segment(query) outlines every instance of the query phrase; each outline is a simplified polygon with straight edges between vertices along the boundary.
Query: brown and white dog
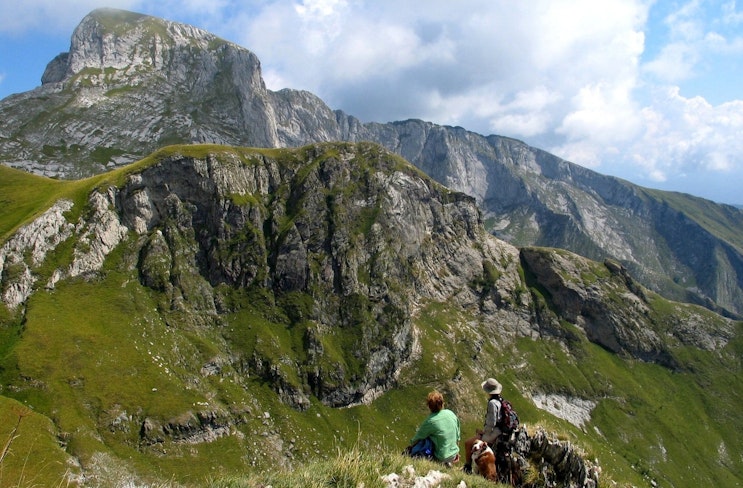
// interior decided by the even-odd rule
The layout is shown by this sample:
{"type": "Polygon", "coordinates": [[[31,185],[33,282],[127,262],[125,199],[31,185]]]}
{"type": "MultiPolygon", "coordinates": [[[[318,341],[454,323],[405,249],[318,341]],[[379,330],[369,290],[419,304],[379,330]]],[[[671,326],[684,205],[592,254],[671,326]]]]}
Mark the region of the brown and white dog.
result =
{"type": "Polygon", "coordinates": [[[488,480],[497,481],[497,475],[495,461],[495,455],[493,451],[487,443],[481,440],[476,440],[472,447],[472,460],[474,464],[472,473],[481,475],[488,480]]]}

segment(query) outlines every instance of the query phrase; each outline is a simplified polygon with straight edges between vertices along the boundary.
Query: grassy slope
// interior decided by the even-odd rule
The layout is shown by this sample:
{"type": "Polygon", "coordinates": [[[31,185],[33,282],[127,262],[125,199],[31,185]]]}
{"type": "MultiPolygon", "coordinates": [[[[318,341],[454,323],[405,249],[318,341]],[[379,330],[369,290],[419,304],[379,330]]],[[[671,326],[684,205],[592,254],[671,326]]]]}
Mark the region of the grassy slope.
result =
{"type": "Polygon", "coordinates": [[[50,487],[57,486],[65,473],[70,467],[67,463],[68,457],[57,441],[54,426],[50,419],[33,411],[18,401],[0,395],[0,455],[5,451],[5,456],[0,466],[0,486],[9,487],[45,486],[50,487]]]}
{"type": "MultiPolygon", "coordinates": [[[[462,417],[464,438],[480,426],[485,402],[477,388],[484,374],[500,377],[527,427],[543,424],[598,458],[608,478],[637,485],[646,484],[645,476],[673,486],[731,486],[743,479],[743,467],[736,453],[743,452],[743,441],[736,434],[743,425],[740,360],[743,355],[743,333],[728,346],[725,356],[739,359],[723,363],[709,352],[681,351],[687,367],[684,372],[672,372],[657,366],[623,360],[580,338],[573,343],[571,355],[554,342],[523,339],[504,350],[496,335],[478,351],[472,324],[477,318],[458,315],[439,303],[425,309],[418,322],[425,353],[402,374],[399,388],[384,395],[371,405],[335,410],[314,402],[306,413],[294,411],[281,404],[269,387],[256,378],[246,379],[229,369],[219,377],[203,378],[197,373],[231,335],[219,330],[196,330],[168,327],[156,308],[157,297],[140,286],[135,272],[120,251],[108,260],[106,277],[96,282],[65,282],[52,291],[39,291],[31,298],[23,327],[7,310],[0,319],[0,377],[3,387],[0,399],[0,440],[5,440],[24,405],[34,410],[22,423],[21,436],[12,443],[13,453],[1,466],[4,479],[20,486],[33,486],[24,469],[26,459],[34,459],[34,472],[46,481],[60,480],[70,468],[57,440],[65,442],[69,453],[90,464],[100,452],[121,459],[125,472],[142,478],[200,484],[213,479],[218,486],[239,486],[249,478],[235,477],[235,473],[253,472],[252,477],[269,477],[275,470],[277,447],[292,448],[298,464],[317,459],[317,475],[340,453],[355,446],[366,452],[399,453],[419,422],[427,413],[422,399],[430,388],[443,389],[450,406],[462,417]],[[166,419],[198,411],[206,406],[233,405],[244,410],[244,423],[232,427],[233,435],[205,444],[139,446],[136,424],[114,428],[117,415],[166,419]],[[582,431],[540,410],[518,392],[532,390],[563,393],[599,400],[592,422],[582,431]],[[44,461],[43,470],[36,469],[36,461],[44,461]],[[715,463],[722,452],[723,464],[715,463]]],[[[34,217],[62,196],[79,201],[102,179],[118,180],[133,167],[85,182],[61,182],[40,178],[0,167],[3,203],[0,207],[0,235],[4,239],[25,220],[34,217]]],[[[259,310],[228,317],[228,327],[241,329],[258,323],[259,310]]],[[[270,315],[263,315],[264,327],[284,327],[270,315]]],[[[301,474],[294,470],[280,473],[290,479],[301,474]]],[[[489,330],[493,324],[476,324],[477,331],[489,330]]],[[[151,164],[159,155],[139,164],[151,164]]]]}
{"type": "Polygon", "coordinates": [[[337,455],[331,459],[300,466],[291,471],[276,470],[242,476],[213,479],[207,484],[211,488],[252,488],[258,486],[271,486],[275,488],[292,488],[300,486],[307,488],[325,488],[330,486],[347,487],[355,487],[366,486],[371,487],[384,486],[380,479],[393,473],[397,474],[407,483],[401,486],[413,486],[413,478],[422,477],[433,471],[444,473],[446,477],[439,486],[443,488],[453,488],[459,486],[463,480],[469,488],[491,488],[508,486],[494,483],[479,476],[467,475],[457,469],[446,470],[439,464],[423,460],[414,460],[393,452],[369,451],[358,445],[352,445],[338,450],[337,455]]]}
{"type": "Polygon", "coordinates": [[[50,206],[63,195],[73,185],[68,182],[63,182],[33,175],[25,172],[13,169],[0,164],[0,180],[2,184],[2,190],[0,194],[0,241],[4,242],[9,236],[16,229],[23,223],[31,220],[50,206]]]}
{"type": "Polygon", "coordinates": [[[720,237],[743,253],[743,234],[741,230],[743,226],[743,213],[735,210],[728,206],[722,205],[700,198],[691,196],[686,194],[648,189],[643,189],[647,194],[659,201],[668,203],[671,207],[687,215],[712,234],[720,237]]]}

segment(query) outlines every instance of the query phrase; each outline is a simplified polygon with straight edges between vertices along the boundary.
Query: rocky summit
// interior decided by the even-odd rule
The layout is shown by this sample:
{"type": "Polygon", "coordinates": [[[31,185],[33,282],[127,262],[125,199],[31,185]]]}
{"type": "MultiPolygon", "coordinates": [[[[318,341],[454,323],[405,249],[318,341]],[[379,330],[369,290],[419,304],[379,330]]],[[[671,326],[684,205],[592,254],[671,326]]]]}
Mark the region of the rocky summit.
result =
{"type": "Polygon", "coordinates": [[[169,143],[204,143],[264,147],[294,147],[321,141],[374,141],[399,154],[444,185],[475,197],[486,216],[487,230],[516,245],[538,245],[568,249],[593,259],[615,258],[645,285],[673,299],[699,304],[735,317],[743,313],[743,210],[680,194],[648,190],[613,177],[603,176],[515,140],[492,135],[487,137],[460,129],[414,120],[389,123],[364,123],[340,111],[334,111],[311,93],[287,89],[276,92],[267,89],[262,79],[259,60],[252,52],[194,27],[123,11],[104,9],[90,13],[73,33],[70,49],[50,62],[37,89],[7,98],[0,103],[0,162],[48,176],[74,178],[91,175],[135,161],[169,143]]]}
{"type": "MultiPolygon", "coordinates": [[[[0,440],[0,485],[24,486],[31,459],[35,486],[198,486],[252,473],[288,473],[341,451],[400,452],[428,411],[422,401],[429,390],[438,388],[461,420],[463,439],[483,425],[482,379],[496,375],[522,419],[523,486],[736,486],[743,478],[741,427],[743,324],[735,319],[741,308],[741,210],[682,195],[647,190],[579,167],[517,141],[414,120],[386,124],[366,123],[330,109],[313,94],[291,90],[272,92],[263,85],[258,59],[251,52],[195,28],[133,13],[106,9],[89,14],[74,32],[70,50],[51,61],[38,88],[0,101],[0,322],[0,440]],[[655,291],[686,300],[672,302],[655,291]]],[[[327,483],[349,479],[333,471],[327,483]]],[[[267,486],[266,477],[243,485],[267,486]]]]}

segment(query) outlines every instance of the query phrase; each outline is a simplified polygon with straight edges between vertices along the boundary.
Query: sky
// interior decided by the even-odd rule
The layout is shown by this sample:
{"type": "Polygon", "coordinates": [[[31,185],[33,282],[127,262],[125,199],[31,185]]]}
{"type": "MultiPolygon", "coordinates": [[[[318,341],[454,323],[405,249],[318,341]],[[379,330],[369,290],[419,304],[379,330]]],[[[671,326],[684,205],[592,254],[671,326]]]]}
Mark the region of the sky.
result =
{"type": "Polygon", "coordinates": [[[333,107],[366,121],[385,122],[415,118],[445,125],[459,126],[484,135],[494,134],[512,137],[603,174],[620,177],[646,187],[685,192],[722,203],[743,204],[743,7],[734,0],[457,0],[155,0],[0,0],[0,98],[37,87],[46,64],[56,55],[69,49],[71,32],[87,13],[98,7],[116,7],[194,25],[253,51],[260,59],[266,84],[272,90],[287,88],[309,90],[333,107]]]}

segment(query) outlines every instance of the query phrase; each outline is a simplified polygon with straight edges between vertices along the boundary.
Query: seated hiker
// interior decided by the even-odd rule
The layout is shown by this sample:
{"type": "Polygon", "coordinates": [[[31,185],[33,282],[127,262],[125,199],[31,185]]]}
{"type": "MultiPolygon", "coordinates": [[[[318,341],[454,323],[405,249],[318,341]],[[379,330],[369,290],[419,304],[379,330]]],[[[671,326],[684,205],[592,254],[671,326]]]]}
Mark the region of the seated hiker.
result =
{"type": "Polygon", "coordinates": [[[411,444],[406,451],[411,455],[415,456],[418,449],[427,438],[433,446],[432,458],[450,466],[459,460],[460,422],[455,413],[448,409],[444,409],[444,400],[442,394],[437,391],[431,391],[427,397],[427,404],[431,413],[422,423],[411,440],[411,444]]]}
{"type": "Polygon", "coordinates": [[[499,395],[502,391],[502,386],[498,381],[493,378],[489,378],[480,385],[488,396],[488,402],[486,415],[483,430],[478,430],[477,435],[465,441],[465,464],[463,468],[465,472],[471,472],[472,461],[471,457],[472,447],[477,440],[482,440],[489,444],[491,447],[495,447],[495,443],[502,433],[499,423],[501,416],[502,397],[499,395]]]}

